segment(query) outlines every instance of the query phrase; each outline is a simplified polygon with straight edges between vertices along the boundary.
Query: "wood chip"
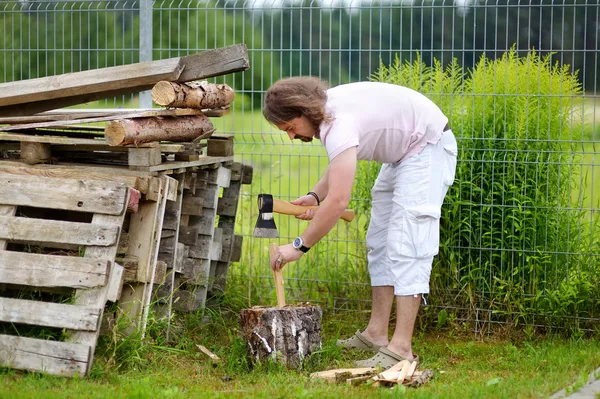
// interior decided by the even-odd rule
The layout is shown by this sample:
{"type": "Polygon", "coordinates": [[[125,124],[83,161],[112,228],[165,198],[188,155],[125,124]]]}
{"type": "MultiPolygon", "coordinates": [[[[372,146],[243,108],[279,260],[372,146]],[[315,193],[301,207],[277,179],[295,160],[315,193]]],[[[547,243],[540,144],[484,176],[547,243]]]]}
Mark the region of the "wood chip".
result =
{"type": "Polygon", "coordinates": [[[199,344],[197,344],[198,349],[205,354],[210,357],[213,362],[216,363],[220,362],[221,360],[218,356],[213,353],[204,346],[199,344]]]}

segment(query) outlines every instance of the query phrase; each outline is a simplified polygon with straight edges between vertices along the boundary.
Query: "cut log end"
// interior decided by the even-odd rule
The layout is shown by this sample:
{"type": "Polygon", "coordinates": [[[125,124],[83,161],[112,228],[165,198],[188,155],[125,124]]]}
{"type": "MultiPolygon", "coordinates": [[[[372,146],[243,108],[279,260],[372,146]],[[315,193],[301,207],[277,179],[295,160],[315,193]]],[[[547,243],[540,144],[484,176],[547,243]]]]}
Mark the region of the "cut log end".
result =
{"type": "Polygon", "coordinates": [[[161,81],[154,86],[152,90],[152,98],[155,103],[162,106],[168,106],[176,100],[177,94],[173,85],[169,82],[165,81],[161,81]]]}
{"type": "Polygon", "coordinates": [[[118,121],[112,121],[105,127],[105,138],[109,146],[118,146],[122,144],[125,138],[126,134],[126,130],[124,125],[118,121]]]}

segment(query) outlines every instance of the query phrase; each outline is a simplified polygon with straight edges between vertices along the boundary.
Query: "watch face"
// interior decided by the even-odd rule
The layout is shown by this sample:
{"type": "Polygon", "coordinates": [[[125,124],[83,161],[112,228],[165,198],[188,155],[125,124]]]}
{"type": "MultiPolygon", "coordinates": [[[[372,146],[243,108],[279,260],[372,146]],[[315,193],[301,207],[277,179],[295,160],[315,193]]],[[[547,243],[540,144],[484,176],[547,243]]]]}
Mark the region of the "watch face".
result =
{"type": "Polygon", "coordinates": [[[293,247],[297,249],[299,249],[302,245],[302,239],[299,237],[293,241],[293,247]]]}

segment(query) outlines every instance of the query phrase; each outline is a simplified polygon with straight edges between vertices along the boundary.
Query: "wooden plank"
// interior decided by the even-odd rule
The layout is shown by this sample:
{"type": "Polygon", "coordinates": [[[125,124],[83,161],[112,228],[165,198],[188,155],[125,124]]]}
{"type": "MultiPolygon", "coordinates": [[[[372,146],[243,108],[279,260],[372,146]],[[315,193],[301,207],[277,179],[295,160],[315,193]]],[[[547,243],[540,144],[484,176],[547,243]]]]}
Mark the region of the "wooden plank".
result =
{"type": "MultiPolygon", "coordinates": [[[[227,47],[207,51],[185,57],[170,59],[179,61],[184,68],[184,72],[174,81],[185,82],[204,79],[209,77],[227,74],[248,69],[249,63],[247,49],[244,44],[238,44],[227,47]]],[[[0,107],[0,116],[13,116],[30,115],[45,111],[89,102],[149,90],[158,80],[151,83],[125,87],[121,85],[116,88],[94,93],[89,93],[56,99],[28,102],[27,107],[16,105],[0,107]]],[[[131,67],[136,67],[140,64],[132,64],[131,67]]],[[[152,61],[153,62],[162,62],[170,60],[152,61]]],[[[159,79],[163,80],[172,80],[170,79],[159,79]]]]}
{"type": "Polygon", "coordinates": [[[162,60],[88,70],[40,78],[17,81],[0,84],[0,107],[55,99],[66,98],[105,92],[113,90],[154,84],[159,81],[164,80],[172,81],[178,78],[185,67],[178,58],[171,58],[162,60]]]}
{"type": "Polygon", "coordinates": [[[29,206],[41,208],[48,208],[84,212],[111,214],[121,214],[123,210],[123,203],[128,187],[123,184],[118,184],[91,180],[59,179],[31,176],[24,176],[5,174],[0,173],[0,203],[6,205],[29,206]]]}
{"type": "Polygon", "coordinates": [[[108,146],[106,140],[102,139],[95,139],[75,138],[55,136],[50,136],[30,135],[24,134],[2,133],[0,130],[0,141],[15,141],[22,142],[45,143],[53,144],[72,145],[95,145],[108,146]]]}
{"type": "Polygon", "coordinates": [[[200,166],[208,165],[220,162],[225,162],[232,161],[234,157],[215,157],[201,156],[198,161],[182,162],[170,161],[164,162],[160,165],[148,167],[147,171],[156,172],[173,169],[184,168],[190,168],[200,166]]]}
{"type": "Polygon", "coordinates": [[[106,226],[72,222],[16,217],[12,217],[0,216],[0,239],[9,241],[28,242],[37,242],[67,244],[104,246],[110,246],[117,243],[120,228],[116,226],[106,226]]]}
{"type": "Polygon", "coordinates": [[[67,256],[50,255],[0,250],[0,283],[16,284],[37,287],[58,287],[87,288],[105,285],[108,280],[110,261],[67,256]]]}
{"type": "Polygon", "coordinates": [[[65,145],[52,145],[51,149],[56,152],[79,151],[100,151],[117,153],[122,152],[127,152],[132,148],[149,148],[156,146],[160,148],[160,152],[165,153],[178,153],[186,151],[185,144],[161,143],[157,143],[152,143],[139,144],[137,147],[127,146],[117,147],[106,145],[97,144],[89,145],[79,145],[75,146],[65,145]]]}
{"type": "Polygon", "coordinates": [[[185,67],[178,79],[174,80],[177,82],[188,82],[231,73],[242,71],[249,69],[250,65],[246,46],[243,44],[237,44],[197,54],[182,57],[182,63],[185,67]]]}
{"type": "Polygon", "coordinates": [[[22,369],[66,376],[85,375],[91,362],[91,349],[90,345],[84,345],[5,335],[0,335],[0,365],[4,367],[8,367],[16,369],[22,369]]]}
{"type": "Polygon", "coordinates": [[[144,172],[131,171],[126,168],[104,167],[85,165],[52,165],[32,166],[16,161],[0,161],[0,173],[27,176],[40,176],[61,179],[84,179],[97,180],[109,182],[122,183],[138,190],[144,194],[148,192],[149,181],[152,177],[143,176],[144,172]],[[140,172],[143,175],[137,176],[140,172]]]}
{"type": "Polygon", "coordinates": [[[93,331],[99,328],[100,321],[99,316],[102,310],[92,308],[66,304],[7,298],[0,297],[0,321],[12,323],[20,323],[39,326],[61,328],[67,328],[77,330],[93,331]]]}
{"type": "Polygon", "coordinates": [[[229,108],[200,110],[188,108],[150,109],[127,109],[119,108],[117,109],[75,109],[53,110],[34,115],[26,116],[14,116],[0,117],[0,124],[15,124],[34,123],[56,121],[67,121],[90,118],[107,117],[120,117],[133,118],[141,114],[139,117],[162,116],[177,116],[196,115],[203,114],[210,117],[219,117],[225,115],[229,112],[229,108]]]}
{"type": "Polygon", "coordinates": [[[106,297],[107,301],[115,302],[119,299],[121,295],[124,278],[124,267],[120,265],[115,262],[113,262],[111,266],[110,279],[108,285],[106,297]]]}
{"type": "Polygon", "coordinates": [[[137,221],[132,217],[130,224],[130,238],[134,250],[130,251],[129,255],[137,256],[139,260],[138,275],[138,280],[145,283],[134,283],[124,286],[121,303],[133,326],[140,329],[143,335],[145,330],[155,275],[164,216],[167,200],[168,185],[175,179],[165,177],[160,180],[159,199],[155,202],[147,202],[145,218],[151,217],[150,221],[146,222],[142,219],[137,221]],[[146,226],[144,231],[137,234],[131,231],[139,230],[140,226],[146,226]],[[138,227],[132,227],[133,222],[138,227]]]}

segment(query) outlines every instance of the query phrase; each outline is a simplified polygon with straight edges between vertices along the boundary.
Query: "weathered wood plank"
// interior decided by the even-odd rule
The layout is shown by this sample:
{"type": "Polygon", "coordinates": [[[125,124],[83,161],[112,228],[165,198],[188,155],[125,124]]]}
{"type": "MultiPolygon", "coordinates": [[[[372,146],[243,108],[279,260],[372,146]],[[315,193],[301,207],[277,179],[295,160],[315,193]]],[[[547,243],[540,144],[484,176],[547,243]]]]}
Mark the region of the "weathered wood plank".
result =
{"type": "Polygon", "coordinates": [[[87,373],[88,366],[91,362],[91,347],[88,345],[84,345],[5,335],[0,335],[0,365],[4,367],[37,371],[66,376],[83,375],[87,373]]]}
{"type": "Polygon", "coordinates": [[[234,157],[216,157],[200,156],[200,159],[196,161],[185,162],[181,162],[171,161],[164,162],[160,165],[152,166],[147,169],[148,171],[153,172],[157,172],[167,170],[182,168],[188,168],[213,164],[215,163],[222,162],[232,161],[234,157]]]}
{"type": "Polygon", "coordinates": [[[30,176],[9,175],[0,173],[0,203],[8,205],[29,206],[43,208],[61,209],[65,210],[108,214],[121,214],[123,210],[123,203],[128,187],[123,184],[110,183],[91,180],[58,179],[30,176]]]}
{"type": "Polygon", "coordinates": [[[94,331],[99,328],[101,310],[92,308],[67,304],[36,301],[19,299],[5,298],[0,297],[0,322],[21,323],[31,325],[89,331],[94,331]]]}
{"type": "MultiPolygon", "coordinates": [[[[180,82],[187,82],[249,69],[249,63],[247,49],[244,43],[207,51],[183,57],[160,61],[178,60],[184,68],[184,72],[176,79],[158,79],[149,84],[145,83],[126,87],[121,85],[116,88],[105,88],[104,92],[88,93],[55,99],[32,102],[28,102],[27,107],[15,105],[0,107],[0,116],[11,116],[32,115],[40,112],[89,102],[138,92],[151,89],[154,84],[161,80],[168,80],[180,82]]],[[[140,64],[133,64],[126,67],[136,67],[140,64]]]]}
{"type": "Polygon", "coordinates": [[[102,286],[107,283],[109,273],[110,261],[67,256],[63,256],[18,252],[0,250],[0,283],[24,285],[39,287],[60,287],[83,288],[102,286]]]}
{"type": "Polygon", "coordinates": [[[45,143],[51,144],[74,145],[99,145],[104,146],[108,145],[105,139],[94,139],[78,138],[54,136],[46,136],[22,134],[4,133],[3,134],[0,127],[0,141],[15,141],[22,142],[45,143]]]}
{"type": "Polygon", "coordinates": [[[0,161],[0,173],[27,176],[39,176],[63,179],[82,179],[99,180],[109,182],[122,183],[128,186],[136,189],[145,194],[148,192],[149,181],[153,177],[143,176],[144,172],[137,172],[124,168],[106,167],[102,167],[86,165],[53,165],[33,166],[15,161],[0,161]]]}
{"type": "Polygon", "coordinates": [[[74,120],[80,123],[79,119],[106,117],[115,118],[119,117],[134,118],[138,115],[143,115],[139,117],[162,116],[179,116],[204,114],[210,117],[219,117],[225,115],[229,112],[229,107],[225,108],[200,110],[188,108],[164,109],[125,109],[121,108],[115,109],[75,109],[53,110],[44,112],[36,115],[24,116],[14,116],[0,117],[0,124],[15,124],[34,123],[56,121],[70,121],[74,120]]]}
{"type": "Polygon", "coordinates": [[[67,244],[103,246],[110,246],[117,243],[120,228],[116,226],[107,226],[51,220],[15,217],[0,216],[0,239],[3,240],[23,242],[37,242],[67,244]]]}
{"type": "Polygon", "coordinates": [[[105,92],[113,90],[146,85],[152,85],[162,80],[174,80],[178,78],[185,67],[178,58],[170,58],[170,59],[95,69],[40,78],[17,81],[0,84],[0,106],[7,106],[55,99],[66,98],[105,92]]]}

